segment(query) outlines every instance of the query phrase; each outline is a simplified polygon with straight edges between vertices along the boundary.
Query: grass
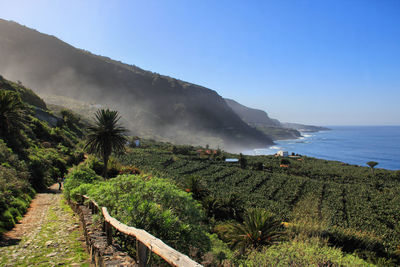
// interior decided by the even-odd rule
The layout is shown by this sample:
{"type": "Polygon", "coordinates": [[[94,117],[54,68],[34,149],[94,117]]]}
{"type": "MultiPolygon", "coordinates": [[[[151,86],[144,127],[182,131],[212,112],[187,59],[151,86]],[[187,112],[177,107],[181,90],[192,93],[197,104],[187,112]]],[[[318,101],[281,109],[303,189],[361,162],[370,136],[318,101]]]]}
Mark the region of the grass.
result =
{"type": "Polygon", "coordinates": [[[74,214],[70,207],[65,203],[64,199],[59,198],[58,201],[51,205],[43,225],[38,229],[37,233],[30,233],[26,236],[16,245],[0,248],[0,266],[50,266],[54,265],[73,266],[89,266],[89,256],[83,247],[81,239],[82,234],[80,230],[76,225],[78,219],[74,214]]]}

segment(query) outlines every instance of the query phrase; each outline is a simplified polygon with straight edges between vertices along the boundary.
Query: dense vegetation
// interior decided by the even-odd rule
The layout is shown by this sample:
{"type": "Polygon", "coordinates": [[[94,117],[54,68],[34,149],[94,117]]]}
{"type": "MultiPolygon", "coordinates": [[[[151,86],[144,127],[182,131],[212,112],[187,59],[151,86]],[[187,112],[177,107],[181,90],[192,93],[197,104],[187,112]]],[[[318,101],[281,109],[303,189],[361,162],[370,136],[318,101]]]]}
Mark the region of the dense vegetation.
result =
{"type": "Polygon", "coordinates": [[[0,233],[13,227],[25,212],[36,190],[42,190],[66,173],[68,167],[78,163],[84,155],[76,151],[76,145],[83,134],[78,118],[68,111],[63,111],[64,116],[55,116],[47,109],[44,102],[30,90],[19,84],[8,81],[0,76],[0,187],[0,233]]]}
{"type": "Polygon", "coordinates": [[[164,241],[171,246],[187,254],[196,257],[203,254],[210,249],[210,239],[202,222],[206,218],[199,203],[193,199],[189,193],[185,192],[166,180],[148,175],[120,175],[109,180],[104,180],[95,173],[90,167],[90,163],[84,163],[70,170],[66,180],[64,193],[68,199],[71,198],[76,200],[76,196],[84,194],[88,195],[100,205],[108,208],[110,214],[125,224],[134,226],[145,230],[164,241]]]}
{"type": "Polygon", "coordinates": [[[167,144],[145,142],[142,147],[133,149],[127,154],[120,157],[121,162],[172,180],[184,190],[193,192],[193,196],[201,202],[211,224],[216,224],[227,219],[242,221],[245,210],[249,208],[264,208],[276,214],[281,221],[285,221],[288,229],[293,235],[317,236],[323,240],[328,240],[328,245],[339,247],[346,253],[353,253],[374,263],[395,264],[399,261],[396,251],[400,243],[399,223],[400,211],[400,172],[377,169],[373,172],[367,167],[359,167],[336,162],[304,157],[287,159],[287,165],[281,165],[281,159],[270,156],[259,156],[245,157],[247,162],[246,166],[222,161],[222,157],[237,157],[237,155],[225,154],[220,156],[203,154],[190,147],[173,147],[167,144]]]}
{"type": "MultiPolygon", "coordinates": [[[[87,194],[100,204],[109,208],[111,214],[123,222],[146,230],[172,246],[206,265],[241,265],[251,266],[274,265],[307,265],[362,266],[369,264],[387,266],[399,264],[400,245],[400,171],[389,171],[376,168],[377,162],[368,162],[369,167],[359,167],[337,162],[316,159],[303,156],[283,159],[270,156],[249,156],[237,155],[207,148],[174,145],[143,139],[139,148],[131,142],[127,154],[113,154],[105,163],[90,155],[84,163],[69,170],[65,186],[66,198],[74,198],[78,193],[87,194]],[[225,158],[239,158],[237,163],[225,163],[225,158]],[[100,175],[113,178],[105,181],[100,175]]],[[[85,133],[80,119],[71,111],[61,109],[55,114],[47,109],[46,104],[31,91],[20,84],[8,81],[0,77],[0,232],[10,229],[26,210],[35,191],[43,189],[65,174],[70,166],[76,165],[83,160],[83,152],[78,144],[85,133]]]]}

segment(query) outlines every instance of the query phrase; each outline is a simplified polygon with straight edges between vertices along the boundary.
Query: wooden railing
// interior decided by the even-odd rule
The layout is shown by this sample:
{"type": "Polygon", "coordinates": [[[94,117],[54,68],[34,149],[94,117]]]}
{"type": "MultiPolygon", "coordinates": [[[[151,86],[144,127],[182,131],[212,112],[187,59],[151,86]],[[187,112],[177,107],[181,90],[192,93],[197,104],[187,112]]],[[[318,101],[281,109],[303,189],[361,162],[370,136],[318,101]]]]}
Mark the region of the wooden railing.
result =
{"type": "Polygon", "coordinates": [[[139,266],[147,266],[148,259],[150,251],[161,257],[168,263],[173,266],[197,267],[202,266],[185,255],[177,251],[166,244],[164,242],[148,233],[144,230],[129,226],[126,225],[120,222],[109,214],[106,207],[100,207],[96,202],[85,195],[82,195],[82,204],[84,199],[88,200],[88,204],[92,214],[101,214],[103,218],[103,229],[105,232],[108,245],[111,245],[113,237],[112,230],[113,229],[127,236],[136,238],[136,258],[139,266]]]}

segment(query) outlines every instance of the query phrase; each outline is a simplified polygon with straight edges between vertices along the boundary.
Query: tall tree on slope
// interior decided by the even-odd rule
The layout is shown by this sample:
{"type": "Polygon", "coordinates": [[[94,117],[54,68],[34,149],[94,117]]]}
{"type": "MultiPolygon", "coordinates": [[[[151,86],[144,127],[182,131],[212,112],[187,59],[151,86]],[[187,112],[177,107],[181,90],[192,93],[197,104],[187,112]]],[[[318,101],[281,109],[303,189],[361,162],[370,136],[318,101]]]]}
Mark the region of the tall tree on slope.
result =
{"type": "Polygon", "coordinates": [[[86,143],[85,147],[89,153],[94,153],[98,155],[102,158],[104,164],[103,175],[104,178],[107,178],[107,173],[108,161],[110,156],[112,152],[122,152],[126,150],[124,146],[127,141],[126,134],[128,130],[119,124],[120,117],[117,111],[106,109],[99,109],[95,114],[95,125],[89,127],[89,132],[86,143]]]}

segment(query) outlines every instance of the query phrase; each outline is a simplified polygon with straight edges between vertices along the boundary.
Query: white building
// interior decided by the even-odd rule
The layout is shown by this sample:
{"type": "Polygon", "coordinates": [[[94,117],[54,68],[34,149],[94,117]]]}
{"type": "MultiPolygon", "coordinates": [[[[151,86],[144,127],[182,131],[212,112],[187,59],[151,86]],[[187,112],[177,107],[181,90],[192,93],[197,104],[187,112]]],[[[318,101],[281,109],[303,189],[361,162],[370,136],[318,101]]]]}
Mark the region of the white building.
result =
{"type": "Polygon", "coordinates": [[[284,157],[288,157],[288,155],[289,155],[287,151],[278,151],[276,155],[279,156],[284,157]]]}

